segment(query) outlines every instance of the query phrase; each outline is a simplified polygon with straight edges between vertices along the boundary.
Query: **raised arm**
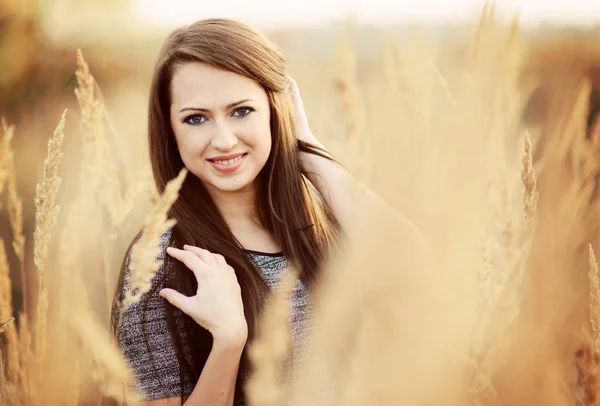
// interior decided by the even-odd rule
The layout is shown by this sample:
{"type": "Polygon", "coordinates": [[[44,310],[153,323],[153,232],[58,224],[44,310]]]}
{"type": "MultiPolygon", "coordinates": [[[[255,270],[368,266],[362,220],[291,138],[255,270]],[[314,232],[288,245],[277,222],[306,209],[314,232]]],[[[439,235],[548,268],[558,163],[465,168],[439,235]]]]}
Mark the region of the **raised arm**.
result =
{"type": "MultiPolygon", "coordinates": [[[[390,206],[386,202],[365,186],[352,177],[345,169],[336,162],[315,154],[307,152],[300,152],[300,162],[309,180],[323,197],[325,201],[344,229],[350,232],[363,227],[365,222],[370,222],[375,214],[381,219],[385,219],[396,231],[400,231],[402,235],[412,239],[420,244],[424,244],[421,231],[409,220],[390,206]]],[[[298,139],[306,143],[317,147],[326,152],[326,150],[313,134],[309,126],[298,87],[295,81],[290,78],[291,85],[290,90],[294,104],[296,123],[296,134],[298,139]]]]}

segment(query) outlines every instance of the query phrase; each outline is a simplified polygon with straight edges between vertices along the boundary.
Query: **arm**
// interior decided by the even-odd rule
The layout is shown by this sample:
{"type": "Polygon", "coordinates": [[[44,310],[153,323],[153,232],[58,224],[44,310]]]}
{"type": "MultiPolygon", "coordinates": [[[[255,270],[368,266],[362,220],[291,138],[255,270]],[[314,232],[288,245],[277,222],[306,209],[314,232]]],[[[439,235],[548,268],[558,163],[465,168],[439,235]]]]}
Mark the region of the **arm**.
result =
{"type": "Polygon", "coordinates": [[[363,227],[372,220],[372,215],[377,215],[391,222],[395,226],[401,228],[418,239],[422,238],[420,230],[411,222],[391,207],[386,202],[365,186],[356,181],[345,169],[336,162],[308,152],[300,152],[300,161],[303,169],[306,173],[309,180],[315,187],[338,220],[343,229],[351,232],[363,227]]]}
{"type": "Polygon", "coordinates": [[[386,228],[400,231],[401,236],[410,238],[412,242],[423,243],[423,238],[419,229],[405,217],[392,208],[382,199],[365,186],[356,181],[344,168],[334,161],[312,153],[304,151],[313,146],[328,154],[323,146],[314,136],[308,123],[299,90],[295,81],[290,78],[290,92],[294,107],[296,136],[299,141],[308,144],[308,148],[302,148],[300,154],[300,164],[308,179],[313,184],[348,235],[352,235],[356,230],[362,230],[365,225],[380,221],[387,226],[386,228]]]}
{"type": "Polygon", "coordinates": [[[234,339],[215,339],[211,352],[199,379],[191,395],[183,405],[190,406],[194,405],[229,406],[233,405],[236,381],[240,359],[244,346],[245,340],[234,339]]]}
{"type": "Polygon", "coordinates": [[[364,185],[357,181],[340,164],[326,157],[331,156],[313,134],[310,129],[298,88],[294,80],[290,78],[290,92],[294,107],[296,137],[299,142],[299,161],[303,172],[322,197],[325,203],[339,222],[352,252],[357,252],[354,248],[360,248],[358,252],[386,253],[378,256],[378,267],[383,268],[404,270],[402,283],[408,291],[426,291],[428,285],[427,280],[435,275],[427,245],[423,234],[419,228],[364,185]],[[325,156],[321,156],[310,151],[321,153],[325,156]]]}
{"type": "MultiPolygon", "coordinates": [[[[235,386],[240,359],[244,346],[245,340],[237,339],[223,338],[215,338],[211,352],[200,376],[191,394],[183,404],[187,406],[201,405],[220,406],[232,406],[234,401],[235,386]]],[[[140,402],[141,405],[148,406],[181,406],[181,399],[177,397],[140,402]]]]}
{"type": "MultiPolygon", "coordinates": [[[[240,358],[247,339],[247,331],[239,289],[233,269],[227,266],[223,259],[219,258],[209,267],[202,261],[200,269],[192,264],[195,273],[202,273],[205,279],[201,286],[207,289],[200,292],[207,304],[203,305],[197,297],[186,297],[170,289],[163,289],[162,294],[146,293],[143,300],[147,300],[146,307],[140,302],[135,303],[126,310],[116,333],[120,350],[133,371],[135,389],[138,394],[142,405],[162,406],[181,405],[180,385],[183,384],[184,405],[232,405],[234,401],[235,385],[239,367],[240,358]],[[198,306],[212,314],[226,315],[226,323],[208,323],[213,337],[213,346],[199,378],[195,383],[186,374],[181,382],[179,361],[167,322],[166,307],[172,304],[183,309],[196,320],[204,319],[202,312],[197,310],[198,306]]],[[[170,231],[161,236],[161,242],[163,249],[157,260],[164,260],[170,238],[170,231]]],[[[129,269],[130,257],[128,256],[123,279],[121,298],[129,286],[129,269]]],[[[152,281],[153,285],[160,282],[165,272],[165,266],[161,266],[152,281]]],[[[192,363],[192,355],[188,346],[183,342],[184,357],[192,363]]],[[[179,330],[172,333],[179,334],[183,326],[180,313],[176,313],[176,323],[179,330]]]]}
{"type": "Polygon", "coordinates": [[[159,295],[189,316],[197,323],[208,330],[213,335],[213,344],[207,361],[191,394],[184,404],[190,406],[196,405],[217,406],[233,406],[240,359],[248,336],[248,329],[245,317],[240,287],[234,269],[228,265],[223,257],[197,247],[184,245],[183,251],[172,247],[167,248],[167,253],[184,264],[195,276],[198,282],[196,296],[186,296],[173,289],[165,288],[160,291],[159,295]]]}

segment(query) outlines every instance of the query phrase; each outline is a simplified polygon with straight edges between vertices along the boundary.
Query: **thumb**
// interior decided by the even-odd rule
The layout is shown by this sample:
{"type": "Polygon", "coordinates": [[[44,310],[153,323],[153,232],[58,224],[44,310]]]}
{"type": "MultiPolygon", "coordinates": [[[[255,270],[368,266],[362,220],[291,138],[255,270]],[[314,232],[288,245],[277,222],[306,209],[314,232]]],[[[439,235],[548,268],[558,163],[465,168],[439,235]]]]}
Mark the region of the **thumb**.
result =
{"type": "Polygon", "coordinates": [[[179,309],[185,313],[189,315],[190,307],[191,309],[190,302],[190,298],[172,289],[168,288],[163,288],[159,293],[160,296],[165,299],[171,304],[179,309]]]}

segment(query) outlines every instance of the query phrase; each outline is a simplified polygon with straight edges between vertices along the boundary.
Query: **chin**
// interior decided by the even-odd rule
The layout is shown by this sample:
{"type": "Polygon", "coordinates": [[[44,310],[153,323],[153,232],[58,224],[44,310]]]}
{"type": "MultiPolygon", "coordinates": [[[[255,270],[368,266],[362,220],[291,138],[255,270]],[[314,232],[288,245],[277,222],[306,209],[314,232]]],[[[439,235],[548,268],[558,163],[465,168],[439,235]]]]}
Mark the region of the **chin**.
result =
{"type": "Polygon", "coordinates": [[[210,179],[203,183],[210,185],[208,186],[212,189],[215,189],[224,192],[235,192],[242,191],[252,186],[252,182],[244,177],[239,179],[234,178],[226,179],[210,179]]]}

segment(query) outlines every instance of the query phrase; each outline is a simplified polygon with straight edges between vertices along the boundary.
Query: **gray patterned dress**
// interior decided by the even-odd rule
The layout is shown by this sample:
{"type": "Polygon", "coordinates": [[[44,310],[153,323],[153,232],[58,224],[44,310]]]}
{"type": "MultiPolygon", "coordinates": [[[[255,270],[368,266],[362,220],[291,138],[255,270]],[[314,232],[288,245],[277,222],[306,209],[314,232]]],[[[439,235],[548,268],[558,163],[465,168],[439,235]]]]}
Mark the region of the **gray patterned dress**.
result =
{"type": "MultiPolygon", "coordinates": [[[[166,318],[165,304],[171,306],[159,296],[158,291],[149,299],[146,317],[146,333],[148,338],[149,350],[144,344],[142,329],[142,305],[138,303],[130,307],[123,316],[121,327],[117,334],[120,349],[133,371],[135,382],[135,388],[138,392],[141,400],[152,400],[171,397],[178,397],[180,393],[179,365],[175,348],[171,343],[166,318]]],[[[295,360],[301,358],[304,352],[310,328],[309,318],[310,314],[309,293],[303,282],[297,279],[292,297],[290,325],[295,360]]],[[[246,251],[270,289],[275,289],[287,265],[287,259],[282,255],[246,251]]],[[[164,260],[171,233],[167,232],[161,236],[162,251],[157,260],[164,260]]],[[[196,383],[187,380],[184,384],[184,395],[190,395],[196,383]]],[[[123,293],[128,287],[128,267],[124,275],[123,293]]],[[[164,270],[162,266],[152,281],[154,283],[162,277],[164,270]]],[[[189,345],[183,340],[184,354],[188,357],[190,353],[189,345]]],[[[183,331],[182,319],[176,319],[178,328],[183,331]]],[[[141,301],[147,301],[144,296],[141,301]]]]}

